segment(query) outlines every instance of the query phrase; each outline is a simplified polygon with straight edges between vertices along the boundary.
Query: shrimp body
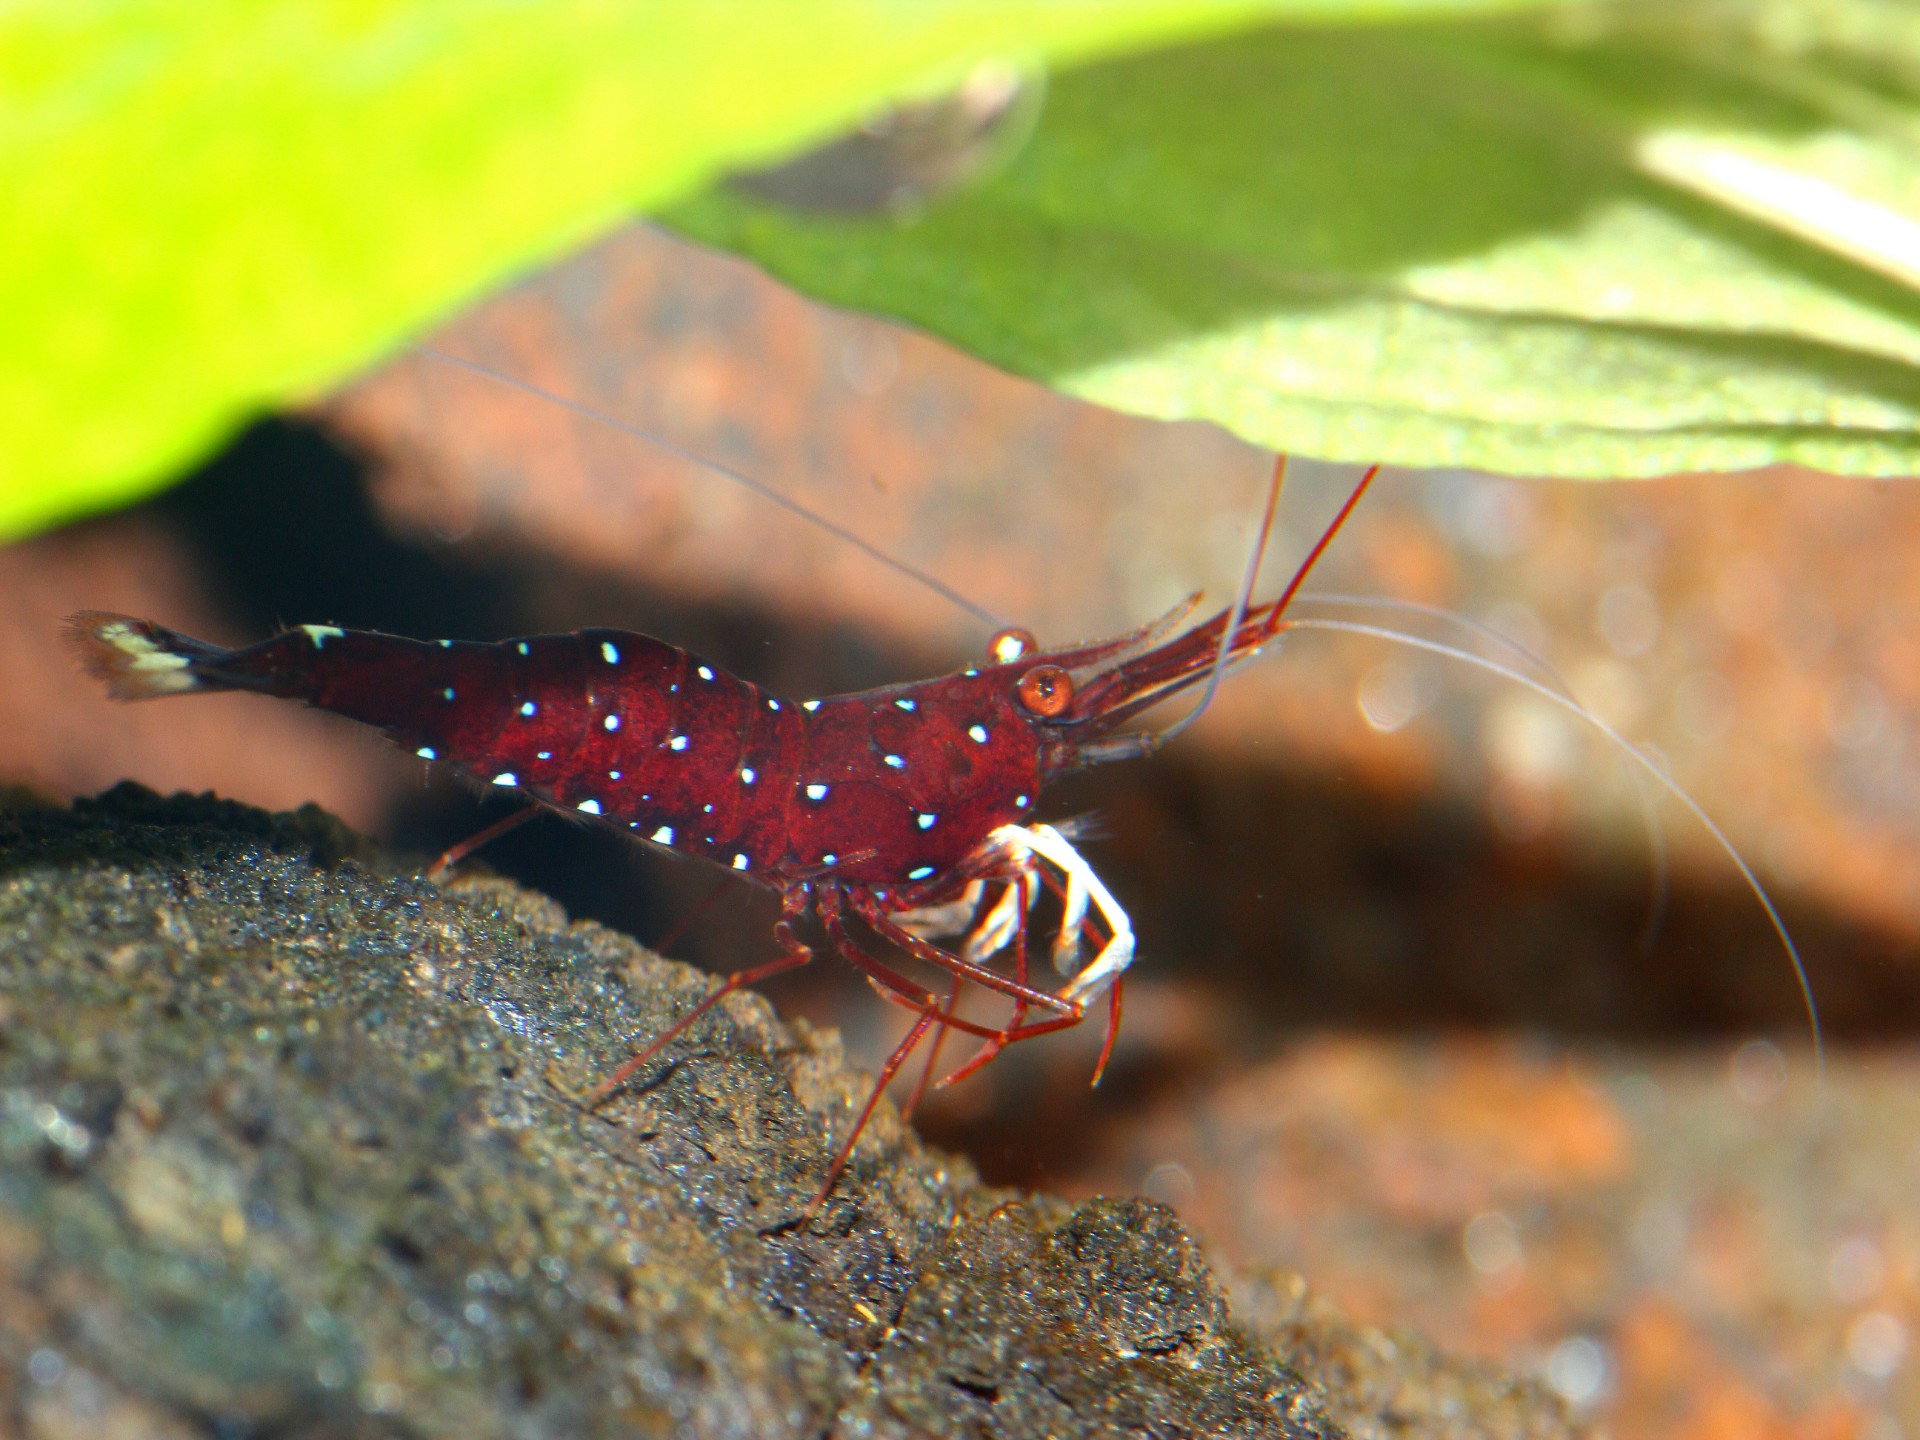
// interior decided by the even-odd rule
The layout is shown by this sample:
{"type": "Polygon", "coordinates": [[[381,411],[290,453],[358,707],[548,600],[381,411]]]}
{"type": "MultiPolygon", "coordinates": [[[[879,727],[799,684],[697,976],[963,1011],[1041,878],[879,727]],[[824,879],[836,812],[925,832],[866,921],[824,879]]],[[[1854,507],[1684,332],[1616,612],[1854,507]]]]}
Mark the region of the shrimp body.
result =
{"type": "Polygon", "coordinates": [[[91,667],[126,699],[227,688],[292,698],[373,726],[424,760],[446,763],[477,782],[512,789],[545,806],[627,831],[645,842],[727,866],[774,890],[817,879],[867,887],[911,887],[957,868],[997,828],[1025,817],[1044,783],[1042,740],[1021,714],[1004,665],[911,685],[799,702],[773,695],[679,648],[640,634],[602,628],[489,643],[427,641],[327,626],[300,626],[252,646],[225,651],[132,617],[88,613],[72,623],[91,667]]]}
{"type": "MultiPolygon", "coordinates": [[[[554,810],[732,870],[781,895],[780,958],[736,974],[593,1092],[597,1104],[726,992],[812,959],[794,925],[813,913],[838,952],[917,1020],[883,1068],[881,1088],[925,1035],[957,1030],[986,1042],[957,1079],[1014,1042],[1080,1023],[1093,996],[1109,994],[1108,1055],[1119,1020],[1121,980],[1135,953],[1130,920],[1062,831],[1032,819],[1044,787],[1073,768],[1150,753],[1160,736],[1117,728],[1149,707],[1255,653],[1286,628],[1285,612],[1301,581],[1372,479],[1371,470],[1281,597],[1182,629],[1197,596],[1154,623],[1109,640],[1047,652],[1017,629],[996,635],[986,663],[911,684],[800,702],[771,694],[677,647],[640,634],[601,628],[488,643],[409,638],[304,624],[249,647],[221,648],[136,617],[83,611],[67,623],[83,664],[123,700],[233,689],[292,699],[369,724],[416,755],[554,810]],[[1027,915],[1043,886],[1061,897],[1054,963],[1071,977],[1058,991],[1035,987],[1027,975],[1027,915]],[[950,978],[945,995],[911,979],[863,941],[852,923],[950,978]],[[965,983],[1010,999],[1012,1018],[994,1027],[955,1013],[965,983]],[[1013,956],[1009,975],[992,964],[1003,951],[1013,956]],[[1085,939],[1098,950],[1077,965],[1085,939]]],[[[879,1097],[878,1086],[826,1176],[826,1195],[879,1097]]],[[[1277,467],[1259,543],[1264,546],[1281,477],[1277,467]]]]}

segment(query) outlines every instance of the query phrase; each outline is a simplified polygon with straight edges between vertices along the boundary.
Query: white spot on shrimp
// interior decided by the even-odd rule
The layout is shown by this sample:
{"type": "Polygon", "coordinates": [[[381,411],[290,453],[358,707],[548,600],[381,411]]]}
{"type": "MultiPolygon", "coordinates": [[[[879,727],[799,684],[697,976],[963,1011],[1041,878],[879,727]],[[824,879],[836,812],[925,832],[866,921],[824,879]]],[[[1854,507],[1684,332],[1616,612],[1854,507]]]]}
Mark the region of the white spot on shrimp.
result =
{"type": "Polygon", "coordinates": [[[654,841],[666,845],[672,845],[674,838],[674,833],[672,827],[663,825],[656,830],[650,838],[654,841]]]}
{"type": "Polygon", "coordinates": [[[1017,808],[1027,808],[1030,804],[1030,797],[1024,794],[1020,794],[1015,797],[1015,804],[1017,808]]]}
{"type": "Polygon", "coordinates": [[[714,806],[710,803],[703,806],[703,813],[712,814],[714,810],[714,806]]]}
{"type": "Polygon", "coordinates": [[[456,697],[456,692],[454,688],[450,686],[443,689],[443,700],[447,702],[452,702],[456,697]]]}
{"type": "Polygon", "coordinates": [[[436,760],[438,757],[437,751],[432,747],[420,747],[415,752],[418,757],[428,760],[436,760]]]}
{"type": "Polygon", "coordinates": [[[520,655],[525,656],[530,653],[530,648],[528,642],[524,641],[516,642],[516,650],[520,655]]]}
{"type": "Polygon", "coordinates": [[[817,710],[820,706],[821,702],[816,699],[813,699],[802,702],[802,709],[811,712],[817,710]]]}
{"type": "Polygon", "coordinates": [[[711,681],[715,678],[714,673],[708,666],[704,665],[697,666],[697,673],[702,681],[711,681]]]}
{"type": "Polygon", "coordinates": [[[536,758],[542,761],[546,761],[552,759],[552,752],[544,750],[536,753],[536,758]]]}
{"type": "Polygon", "coordinates": [[[689,743],[688,737],[684,735],[675,735],[669,739],[669,748],[674,751],[684,751],[689,743]]]}
{"type": "Polygon", "coordinates": [[[824,800],[829,793],[829,785],[822,783],[810,783],[805,788],[805,793],[810,800],[819,801],[824,800]]]}
{"type": "Polygon", "coordinates": [[[908,878],[914,881],[925,879],[934,874],[934,867],[930,865],[923,865],[909,872],[908,878]]]}
{"type": "Polygon", "coordinates": [[[740,778],[744,784],[752,785],[756,779],[756,773],[753,769],[746,767],[742,767],[739,772],[740,778]]]}
{"type": "Polygon", "coordinates": [[[821,856],[821,863],[830,866],[838,863],[838,854],[826,853],[821,856]]]}
{"type": "Polygon", "coordinates": [[[610,642],[603,641],[600,648],[604,661],[610,665],[617,665],[620,661],[620,654],[616,647],[610,642]]]}
{"type": "Polygon", "coordinates": [[[883,757],[883,761],[889,768],[904,769],[907,763],[901,756],[889,754],[883,757]]]}
{"type": "Polygon", "coordinates": [[[621,723],[621,717],[617,714],[608,714],[603,720],[603,727],[610,732],[619,730],[621,723]]]}
{"type": "Polygon", "coordinates": [[[768,696],[767,703],[769,709],[776,712],[780,710],[781,706],[779,700],[768,696]]]}
{"type": "Polygon", "coordinates": [[[916,816],[918,828],[924,831],[932,828],[937,823],[938,817],[935,813],[920,813],[916,816]]]}
{"type": "Polygon", "coordinates": [[[962,674],[968,678],[977,678],[980,672],[977,668],[968,668],[962,674]]]}
{"type": "Polygon", "coordinates": [[[524,717],[533,717],[537,712],[537,704],[532,701],[527,701],[522,703],[519,709],[519,713],[524,717]]]}
{"type": "Polygon", "coordinates": [[[345,633],[342,629],[330,626],[308,624],[300,627],[307,633],[316,650],[322,649],[326,640],[330,638],[343,638],[345,633]]]}
{"type": "Polygon", "coordinates": [[[576,808],[583,812],[594,815],[599,815],[603,813],[601,803],[596,799],[588,799],[578,803],[576,808]]]}
{"type": "Polygon", "coordinates": [[[679,687],[678,682],[672,682],[669,687],[669,693],[677,693],[680,687],[679,687]]]}
{"type": "Polygon", "coordinates": [[[608,773],[608,779],[615,781],[619,781],[622,777],[622,772],[618,770],[610,770],[608,773]]]}
{"type": "Polygon", "coordinates": [[[969,727],[968,736],[977,743],[983,744],[988,743],[990,736],[989,732],[983,725],[975,724],[969,727]]]}
{"type": "Polygon", "coordinates": [[[451,648],[453,642],[449,639],[440,639],[435,642],[440,648],[451,648]]]}
{"type": "Polygon", "coordinates": [[[896,699],[894,702],[895,706],[903,711],[912,712],[917,709],[917,702],[910,699],[896,699]]]}
{"type": "Polygon", "coordinates": [[[750,863],[749,857],[744,853],[736,853],[732,862],[733,868],[743,871],[748,870],[750,863]]]}
{"type": "Polygon", "coordinates": [[[497,773],[491,780],[494,785],[511,787],[519,784],[517,775],[512,771],[497,773]]]}

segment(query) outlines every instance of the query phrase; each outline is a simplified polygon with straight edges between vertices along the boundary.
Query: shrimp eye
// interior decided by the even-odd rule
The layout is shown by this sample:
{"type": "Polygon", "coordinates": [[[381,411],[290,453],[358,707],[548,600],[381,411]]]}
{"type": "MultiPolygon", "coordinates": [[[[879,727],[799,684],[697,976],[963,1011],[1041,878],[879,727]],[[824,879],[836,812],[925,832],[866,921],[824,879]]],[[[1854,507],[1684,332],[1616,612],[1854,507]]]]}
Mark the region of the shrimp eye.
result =
{"type": "Polygon", "coordinates": [[[997,633],[990,642],[989,655],[995,664],[1011,663],[1031,654],[1038,648],[1036,639],[1030,631],[1016,627],[1010,627],[997,633]]]}
{"type": "Polygon", "coordinates": [[[1073,698],[1073,683],[1066,671],[1055,665],[1041,665],[1033,668],[1021,677],[1017,691],[1021,703],[1031,712],[1046,717],[1058,716],[1068,708],[1073,698]]]}

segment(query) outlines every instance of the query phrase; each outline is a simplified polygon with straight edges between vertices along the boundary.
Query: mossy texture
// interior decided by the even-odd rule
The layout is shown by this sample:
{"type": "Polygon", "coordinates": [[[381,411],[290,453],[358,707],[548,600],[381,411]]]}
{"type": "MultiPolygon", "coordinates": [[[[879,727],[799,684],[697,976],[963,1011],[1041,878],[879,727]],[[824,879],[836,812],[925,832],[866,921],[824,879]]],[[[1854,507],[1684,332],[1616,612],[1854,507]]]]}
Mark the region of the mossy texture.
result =
{"type": "MultiPolygon", "coordinates": [[[[982,1189],[965,1164],[926,1150],[884,1105],[827,1205],[805,1208],[870,1081],[842,1064],[834,1036],[779,1024],[757,996],[732,999],[596,1114],[574,1097],[707,991],[711,980],[503,884],[476,880],[444,890],[408,874],[315,810],[288,816],[123,787],[68,811],[22,802],[0,812],[0,1431],[72,1436],[1105,1436],[1333,1436],[1340,1405],[1234,1326],[1220,1285],[1171,1213],[1143,1202],[1099,1200],[1080,1207],[982,1189]]],[[[1556,1434],[1557,1416],[1537,1395],[1517,1433],[1556,1434]]]]}

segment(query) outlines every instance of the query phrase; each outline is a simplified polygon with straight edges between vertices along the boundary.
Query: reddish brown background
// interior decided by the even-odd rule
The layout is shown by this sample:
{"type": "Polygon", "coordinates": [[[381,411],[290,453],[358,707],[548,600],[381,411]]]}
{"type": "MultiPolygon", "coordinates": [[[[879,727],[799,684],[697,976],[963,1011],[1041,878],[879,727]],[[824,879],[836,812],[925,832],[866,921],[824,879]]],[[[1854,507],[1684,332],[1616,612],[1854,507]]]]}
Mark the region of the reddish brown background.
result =
{"type": "MultiPolygon", "coordinates": [[[[1633,791],[1601,742],[1513,685],[1374,643],[1303,634],[1231,685],[1206,720],[1162,759],[1077,780],[1048,813],[1099,809],[1110,835],[1091,852],[1142,931],[1127,1026],[1109,1083],[1087,1092],[1093,1034],[1028,1045],[937,1102],[925,1126],[999,1179],[1067,1191],[1142,1190],[1178,1207],[1234,1266],[1289,1265],[1364,1317],[1417,1325],[1453,1347],[1544,1372],[1627,1436],[1875,1436],[1920,1433],[1920,1385],[1909,1353],[1920,1314],[1920,845],[1920,491],[1787,472],[1607,487],[1390,473],[1335,548],[1318,585],[1440,604],[1526,640],[1609,720],[1652,745],[1758,866],[1805,947],[1834,1047],[1826,1086],[1816,1087],[1786,963],[1729,865],[1682,810],[1661,808],[1673,890],[1655,943],[1642,948],[1651,862],[1633,791]]],[[[166,500],[0,552],[0,776],[65,796],[130,777],[283,807],[314,799],[357,824],[428,853],[501,813],[337,721],[241,697],[111,707],[74,673],[56,640],[56,617],[80,605],[135,610],[220,639],[305,620],[484,638],[593,623],[645,628],[784,691],[814,693],[934,673],[978,653],[988,627],[833,538],[697,466],[437,360],[409,355],[301,416],[267,422],[166,500]]],[[[1051,640],[1127,628],[1198,586],[1230,592],[1268,460],[1210,427],[1139,422],[1065,400],[878,322],[817,310],[735,263],[638,229],[462,319],[433,343],[575,398],[753,475],[1051,640]]],[[[708,876],[544,820],[488,851],[490,860],[647,939],[667,932],[707,889],[708,876]]],[[[826,967],[774,995],[877,1054],[893,1017],[826,967]]],[[[675,948],[726,967],[763,955],[771,904],[739,890],[675,948]]],[[[1299,466],[1269,590],[1340,502],[1351,473],[1299,466]]]]}

